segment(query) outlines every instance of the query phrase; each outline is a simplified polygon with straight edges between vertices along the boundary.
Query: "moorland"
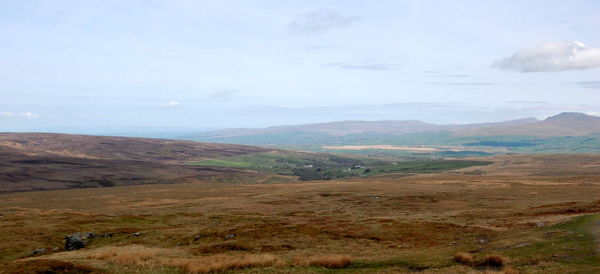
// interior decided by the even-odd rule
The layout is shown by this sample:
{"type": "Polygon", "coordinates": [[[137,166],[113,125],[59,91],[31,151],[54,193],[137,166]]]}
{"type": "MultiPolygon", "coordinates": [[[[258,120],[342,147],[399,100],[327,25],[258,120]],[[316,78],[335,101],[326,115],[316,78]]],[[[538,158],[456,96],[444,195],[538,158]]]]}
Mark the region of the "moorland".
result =
{"type": "Polygon", "coordinates": [[[520,273],[591,273],[600,271],[600,182],[600,156],[592,154],[548,154],[500,155],[462,159],[412,159],[295,151],[247,146],[150,139],[72,135],[7,133],[0,136],[2,189],[0,204],[0,269],[8,273],[186,273],[228,272],[261,273],[328,273],[338,271],[352,273],[472,273],[477,272],[520,273]],[[65,251],[65,237],[74,233],[85,235],[85,248],[65,251]]]}

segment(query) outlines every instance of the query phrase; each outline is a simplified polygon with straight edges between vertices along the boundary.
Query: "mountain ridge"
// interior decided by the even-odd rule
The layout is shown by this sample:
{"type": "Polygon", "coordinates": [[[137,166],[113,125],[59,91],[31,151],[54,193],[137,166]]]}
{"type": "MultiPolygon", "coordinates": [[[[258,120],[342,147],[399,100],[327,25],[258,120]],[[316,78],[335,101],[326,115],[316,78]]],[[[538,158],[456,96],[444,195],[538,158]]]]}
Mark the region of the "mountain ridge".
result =
{"type": "Polygon", "coordinates": [[[474,138],[478,136],[491,138],[511,136],[528,139],[587,135],[600,133],[600,118],[582,113],[564,112],[540,120],[530,117],[498,122],[465,124],[444,124],[438,125],[414,120],[355,121],[357,120],[281,126],[249,129],[228,129],[203,133],[188,138],[192,140],[227,143],[232,143],[254,145],[309,145],[361,143],[366,144],[403,144],[399,139],[409,136],[427,139],[432,136],[447,135],[448,138],[474,138]]]}

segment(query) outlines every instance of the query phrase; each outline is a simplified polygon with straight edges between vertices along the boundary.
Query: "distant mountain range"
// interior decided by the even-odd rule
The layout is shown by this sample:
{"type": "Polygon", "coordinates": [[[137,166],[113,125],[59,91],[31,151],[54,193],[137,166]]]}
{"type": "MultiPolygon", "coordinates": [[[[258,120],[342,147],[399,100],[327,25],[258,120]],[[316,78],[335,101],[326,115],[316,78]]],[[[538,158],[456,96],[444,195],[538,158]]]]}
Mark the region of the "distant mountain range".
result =
{"type": "Polygon", "coordinates": [[[325,136],[336,137],[342,137],[352,135],[400,135],[422,133],[448,132],[456,136],[505,136],[509,135],[542,137],[565,136],[580,136],[595,133],[600,133],[600,117],[591,116],[581,113],[564,112],[541,121],[534,118],[526,118],[501,122],[459,125],[436,125],[414,120],[402,121],[347,121],[287,126],[280,126],[258,129],[232,129],[213,131],[199,135],[194,139],[209,141],[228,142],[228,139],[238,144],[237,140],[253,137],[257,141],[264,139],[261,144],[268,144],[276,135],[285,135],[296,134],[315,139],[321,139],[325,136]]]}

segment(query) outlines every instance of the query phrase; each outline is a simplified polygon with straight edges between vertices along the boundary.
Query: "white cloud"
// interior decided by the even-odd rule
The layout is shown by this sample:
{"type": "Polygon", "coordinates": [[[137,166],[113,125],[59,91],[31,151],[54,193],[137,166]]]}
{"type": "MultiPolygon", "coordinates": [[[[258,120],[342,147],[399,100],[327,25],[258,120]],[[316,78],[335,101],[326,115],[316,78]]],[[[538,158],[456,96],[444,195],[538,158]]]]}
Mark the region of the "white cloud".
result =
{"type": "Polygon", "coordinates": [[[40,116],[31,112],[23,112],[17,113],[6,111],[2,112],[0,112],[0,117],[14,117],[27,118],[32,119],[39,118],[40,116]]]}
{"type": "Polygon", "coordinates": [[[591,48],[580,42],[574,41],[572,42],[554,42],[544,43],[529,49],[520,50],[511,56],[495,62],[493,66],[497,68],[525,72],[558,71],[571,70],[579,70],[600,67],[600,48],[591,48]]]}
{"type": "Polygon", "coordinates": [[[180,105],[180,103],[176,101],[167,101],[169,102],[162,103],[161,106],[164,107],[175,107],[180,105]]]}
{"type": "Polygon", "coordinates": [[[331,9],[318,9],[320,10],[311,11],[300,15],[290,22],[287,27],[291,33],[312,33],[323,32],[331,29],[342,28],[349,26],[361,18],[357,16],[346,16],[341,14],[335,10],[331,9]]]}
{"type": "Polygon", "coordinates": [[[30,112],[21,112],[23,113],[18,113],[19,118],[20,117],[27,118],[38,118],[41,116],[32,113],[30,112]]]}

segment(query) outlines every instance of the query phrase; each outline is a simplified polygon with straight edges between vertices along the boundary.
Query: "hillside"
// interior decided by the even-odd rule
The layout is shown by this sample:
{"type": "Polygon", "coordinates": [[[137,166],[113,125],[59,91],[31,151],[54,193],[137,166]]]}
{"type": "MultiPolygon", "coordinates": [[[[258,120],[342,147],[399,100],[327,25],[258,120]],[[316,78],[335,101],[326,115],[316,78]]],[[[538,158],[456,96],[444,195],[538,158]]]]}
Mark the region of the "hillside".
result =
{"type": "Polygon", "coordinates": [[[66,157],[90,159],[121,160],[176,162],[180,163],[188,161],[270,151],[268,149],[239,145],[232,145],[187,141],[141,138],[81,135],[46,133],[0,133],[0,149],[6,150],[8,148],[31,155],[59,156],[66,157]]]}
{"type": "Polygon", "coordinates": [[[74,188],[103,187],[149,184],[162,184],[234,179],[244,177],[257,179],[264,175],[251,171],[221,167],[208,167],[183,165],[187,162],[270,151],[262,148],[236,145],[211,144],[188,141],[177,141],[153,139],[97,136],[38,133],[0,133],[0,193],[37,190],[48,190],[74,188]]]}

